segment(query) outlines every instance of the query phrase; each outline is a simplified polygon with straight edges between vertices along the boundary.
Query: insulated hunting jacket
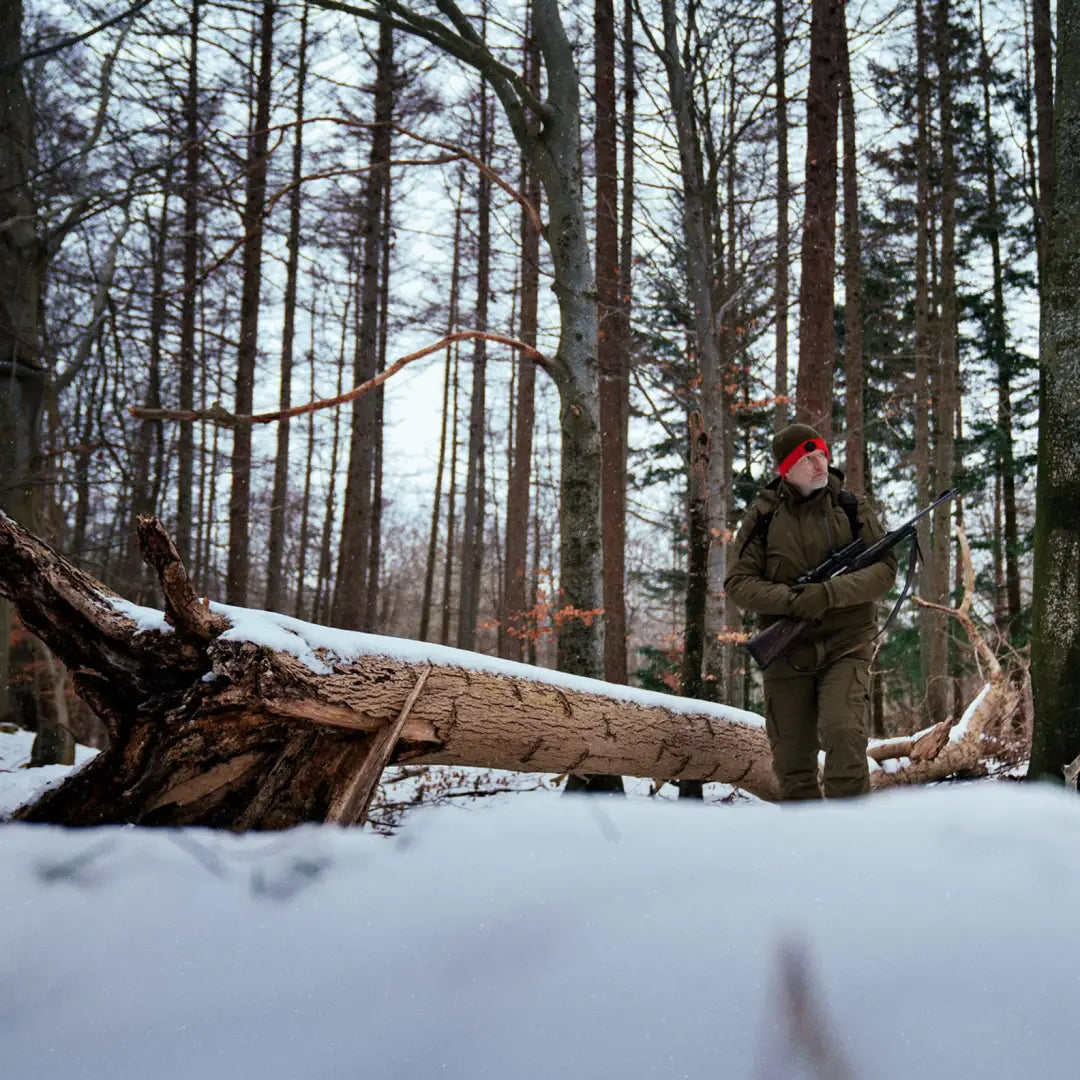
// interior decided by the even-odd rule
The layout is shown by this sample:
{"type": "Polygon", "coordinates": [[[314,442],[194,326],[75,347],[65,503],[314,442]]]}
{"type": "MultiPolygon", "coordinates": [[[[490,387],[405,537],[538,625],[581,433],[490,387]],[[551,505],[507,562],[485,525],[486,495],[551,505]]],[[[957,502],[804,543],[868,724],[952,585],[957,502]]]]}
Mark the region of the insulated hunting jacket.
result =
{"type": "MultiPolygon", "coordinates": [[[[745,516],[736,539],[730,548],[725,591],[742,610],[758,613],[760,629],[782,616],[792,616],[793,587],[800,575],[822,563],[828,555],[848,545],[857,535],[869,546],[885,534],[866,498],[843,491],[843,474],[831,467],[827,486],[805,497],[780,476],[762,490],[745,516]],[[844,503],[856,512],[850,514],[844,503]]],[[[887,593],[896,578],[897,563],[891,553],[877,563],[862,570],[832,578],[826,584],[830,607],[793,646],[788,656],[793,668],[807,669],[829,663],[841,655],[870,656],[869,644],[876,633],[875,602],[887,593]]]]}

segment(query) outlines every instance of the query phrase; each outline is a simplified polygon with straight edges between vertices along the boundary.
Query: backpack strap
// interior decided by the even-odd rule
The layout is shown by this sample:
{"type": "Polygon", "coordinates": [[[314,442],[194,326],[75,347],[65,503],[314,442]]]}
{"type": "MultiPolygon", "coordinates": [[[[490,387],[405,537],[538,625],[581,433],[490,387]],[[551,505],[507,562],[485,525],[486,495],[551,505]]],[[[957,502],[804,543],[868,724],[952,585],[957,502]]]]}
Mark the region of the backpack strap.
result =
{"type": "Polygon", "coordinates": [[[857,539],[861,527],[861,523],[858,518],[858,500],[855,494],[845,489],[841,489],[837,495],[837,502],[845,511],[849,520],[852,539],[857,539]]]}
{"type": "Polygon", "coordinates": [[[767,536],[773,515],[773,510],[766,511],[758,511],[758,515],[750,532],[739,553],[739,558],[741,558],[747,549],[754,541],[760,537],[764,539],[767,544],[767,536]]]}

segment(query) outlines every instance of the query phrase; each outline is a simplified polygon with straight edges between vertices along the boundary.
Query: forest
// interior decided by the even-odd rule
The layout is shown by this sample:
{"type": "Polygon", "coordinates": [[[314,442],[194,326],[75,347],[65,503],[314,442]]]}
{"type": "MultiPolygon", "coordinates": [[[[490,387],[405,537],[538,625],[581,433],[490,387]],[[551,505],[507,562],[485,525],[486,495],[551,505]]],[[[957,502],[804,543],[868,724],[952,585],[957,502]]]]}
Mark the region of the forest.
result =
{"type": "MultiPolygon", "coordinates": [[[[723,591],[732,540],[755,493],[775,475],[771,436],[796,419],[822,432],[850,490],[866,494],[890,527],[954,486],[959,494],[920,522],[913,596],[874,645],[871,735],[884,741],[958,723],[988,680],[1010,690],[994,743],[999,765],[1058,781],[1080,750],[1080,459],[1071,444],[1080,418],[1080,29],[1075,0],[870,0],[595,1],[457,0],[110,0],[11,0],[0,24],[0,510],[91,578],[137,605],[162,608],[162,565],[182,565],[196,596],[322,625],[424,642],[754,712],[761,710],[761,678],[741,647],[755,626],[723,591]],[[147,519],[156,519],[173,553],[147,561],[147,519]]],[[[110,738],[95,696],[9,599],[0,601],[0,720],[35,733],[33,763],[72,763],[75,742],[102,747],[110,738]]],[[[26,583],[24,564],[3,556],[8,598],[26,583]]],[[[904,573],[879,612],[883,622],[903,584],[904,573]]]]}

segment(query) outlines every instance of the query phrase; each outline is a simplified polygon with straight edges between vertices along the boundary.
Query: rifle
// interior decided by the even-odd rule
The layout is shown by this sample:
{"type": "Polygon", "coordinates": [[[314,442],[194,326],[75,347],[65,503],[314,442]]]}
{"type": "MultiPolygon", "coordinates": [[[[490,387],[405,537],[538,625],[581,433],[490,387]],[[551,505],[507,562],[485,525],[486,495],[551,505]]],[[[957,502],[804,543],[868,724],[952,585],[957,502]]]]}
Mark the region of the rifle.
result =
{"type": "MultiPolygon", "coordinates": [[[[818,566],[802,574],[797,580],[798,585],[824,582],[834,577],[859,570],[874,564],[904,540],[915,537],[917,523],[943,502],[957,495],[957,489],[953,488],[943,492],[930,504],[869,547],[862,538],[857,538],[845,547],[831,554],[818,566]]],[[[810,622],[782,616],[765,629],[752,636],[743,646],[763,670],[786,651],[810,627],[810,622]]],[[[886,624],[890,621],[907,593],[910,577],[886,624]]]]}

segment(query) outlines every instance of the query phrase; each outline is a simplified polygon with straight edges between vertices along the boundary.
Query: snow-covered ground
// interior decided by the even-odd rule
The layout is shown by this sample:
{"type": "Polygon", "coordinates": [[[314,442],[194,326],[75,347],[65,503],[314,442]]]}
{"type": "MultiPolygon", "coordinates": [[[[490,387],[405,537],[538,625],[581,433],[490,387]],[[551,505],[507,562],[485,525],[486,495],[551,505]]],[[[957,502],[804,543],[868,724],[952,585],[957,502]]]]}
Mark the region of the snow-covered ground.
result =
{"type": "MultiPolygon", "coordinates": [[[[72,771],[71,766],[57,766],[29,767],[34,733],[18,729],[13,725],[5,724],[0,727],[0,817],[7,814],[48,787],[58,784],[72,771]]],[[[97,750],[77,744],[75,754],[77,767],[96,755],[97,750]]]]}
{"type": "Polygon", "coordinates": [[[4,1078],[285,1078],[554,1077],[1059,1077],[1073,1074],[1080,1056],[1080,970],[1076,949],[1080,903],[1080,801],[1072,794],[1001,782],[892,793],[853,804],[793,808],[693,806],[640,798],[563,798],[548,790],[418,810],[394,837],[314,825],[275,835],[110,828],[83,831],[9,824],[0,828],[0,1063],[4,1078]]]}
{"type": "MultiPolygon", "coordinates": [[[[378,805],[397,832],[307,826],[282,834],[0,825],[0,1075],[6,1080],[223,1080],[251,1076],[264,1080],[593,1077],[752,1078],[1058,1077],[1073,1074],[1080,1056],[1080,968],[1076,956],[1080,902],[1080,803],[1075,794],[1005,782],[892,792],[851,804],[781,808],[714,790],[707,805],[645,797],[648,781],[633,784],[630,798],[562,798],[549,779],[465,769],[428,773],[388,769],[378,805]],[[395,813],[434,788],[436,805],[395,813]],[[503,786],[529,789],[479,800],[503,786]],[[715,804],[724,797],[747,803],[739,809],[715,804]]],[[[416,662],[490,664],[459,655],[226,609],[237,636],[296,652],[314,667],[364,652],[388,652],[416,662]]],[[[27,769],[31,735],[0,733],[0,815],[68,771],[27,769]]],[[[757,724],[760,718],[730,710],[725,721],[757,724]]],[[[132,610],[151,629],[160,613],[132,610]]]]}

